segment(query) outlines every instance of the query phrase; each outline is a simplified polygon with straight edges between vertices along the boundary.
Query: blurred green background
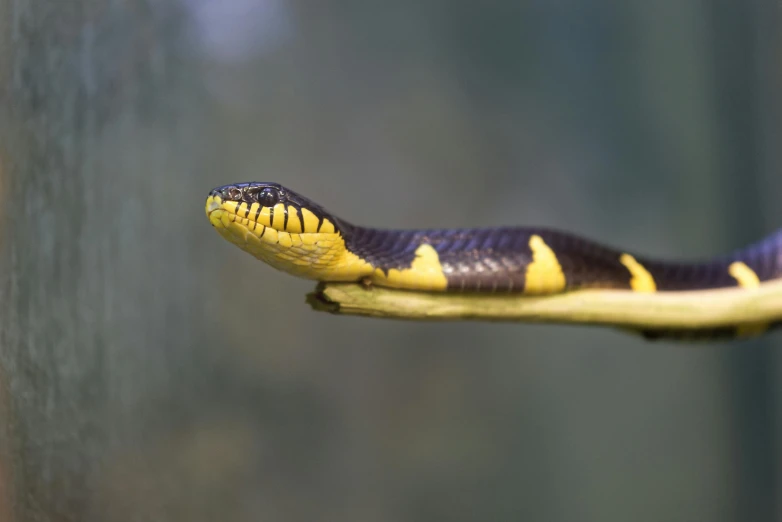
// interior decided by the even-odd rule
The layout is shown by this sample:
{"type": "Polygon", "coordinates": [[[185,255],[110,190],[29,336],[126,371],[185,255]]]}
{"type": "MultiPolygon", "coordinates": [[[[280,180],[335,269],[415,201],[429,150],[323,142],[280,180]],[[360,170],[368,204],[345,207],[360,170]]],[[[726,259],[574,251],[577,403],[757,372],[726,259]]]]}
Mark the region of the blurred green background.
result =
{"type": "Polygon", "coordinates": [[[351,1],[277,0],[0,0],[0,521],[457,521],[490,520],[613,521],[782,520],[782,404],[780,332],[754,341],[694,346],[652,343],[606,329],[518,324],[422,324],[330,316],[313,312],[303,302],[313,284],[273,271],[213,233],[202,208],[211,187],[244,180],[280,181],[357,224],[393,227],[543,225],[563,228],[644,254],[688,258],[722,254],[782,227],[782,27],[778,0],[667,0],[351,1]]]}

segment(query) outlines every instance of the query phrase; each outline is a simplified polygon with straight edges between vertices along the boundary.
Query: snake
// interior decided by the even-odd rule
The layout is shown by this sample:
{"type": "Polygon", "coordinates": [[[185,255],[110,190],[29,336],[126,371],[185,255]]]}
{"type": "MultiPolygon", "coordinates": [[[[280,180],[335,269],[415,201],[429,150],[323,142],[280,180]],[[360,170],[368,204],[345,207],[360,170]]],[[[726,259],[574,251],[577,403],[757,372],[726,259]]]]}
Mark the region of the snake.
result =
{"type": "MultiPolygon", "coordinates": [[[[704,261],[679,261],[648,258],[614,248],[574,234],[550,228],[510,227],[433,229],[387,229],[357,226],[335,215],[308,198],[275,182],[243,182],[219,186],[208,193],[205,209],[209,221],[222,237],[258,259],[277,269],[299,277],[324,282],[357,283],[407,291],[470,294],[505,294],[509,296],[543,296],[586,289],[618,290],[652,295],[661,292],[700,291],[736,287],[751,291],[770,281],[782,278],[782,231],[732,253],[704,261]]],[[[686,335],[713,338],[760,334],[778,324],[777,323],[702,329],[639,331],[649,338],[686,335]]]]}

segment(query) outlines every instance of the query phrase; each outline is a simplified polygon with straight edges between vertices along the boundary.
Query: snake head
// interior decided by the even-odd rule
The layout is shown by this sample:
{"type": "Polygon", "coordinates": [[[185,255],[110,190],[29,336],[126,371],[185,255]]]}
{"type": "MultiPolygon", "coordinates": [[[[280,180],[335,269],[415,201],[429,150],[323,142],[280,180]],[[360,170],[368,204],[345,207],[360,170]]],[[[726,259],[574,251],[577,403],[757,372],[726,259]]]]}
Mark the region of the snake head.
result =
{"type": "Polygon", "coordinates": [[[337,218],[312,201],[276,183],[264,182],[244,182],[226,185],[212,189],[207,197],[205,211],[211,223],[224,238],[260,259],[282,270],[306,277],[313,267],[323,271],[322,265],[329,265],[344,252],[344,236],[351,230],[352,226],[337,218]]]}

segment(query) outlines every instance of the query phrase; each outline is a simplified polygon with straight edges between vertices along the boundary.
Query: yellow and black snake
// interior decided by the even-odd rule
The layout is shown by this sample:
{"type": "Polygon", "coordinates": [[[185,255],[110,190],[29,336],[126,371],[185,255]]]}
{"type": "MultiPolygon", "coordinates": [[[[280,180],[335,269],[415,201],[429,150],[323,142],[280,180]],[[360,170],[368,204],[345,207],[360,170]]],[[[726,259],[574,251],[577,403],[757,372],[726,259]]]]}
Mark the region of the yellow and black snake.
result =
{"type": "MultiPolygon", "coordinates": [[[[477,229],[391,230],[360,227],[340,219],[309,199],[276,183],[248,182],[221,186],[210,191],[206,203],[206,213],[211,223],[224,238],[271,266],[297,276],[326,282],[361,282],[385,287],[430,292],[495,293],[537,295],[553,294],[579,289],[620,289],[641,293],[714,289],[731,287],[756,288],[765,282],[782,277],[782,232],[732,254],[706,262],[676,262],[648,259],[610,248],[574,235],[549,229],[504,227],[477,229]]],[[[710,337],[735,336],[736,328],[728,327],[702,332],[710,337]]],[[[677,332],[645,332],[650,335],[670,336],[677,332]]]]}

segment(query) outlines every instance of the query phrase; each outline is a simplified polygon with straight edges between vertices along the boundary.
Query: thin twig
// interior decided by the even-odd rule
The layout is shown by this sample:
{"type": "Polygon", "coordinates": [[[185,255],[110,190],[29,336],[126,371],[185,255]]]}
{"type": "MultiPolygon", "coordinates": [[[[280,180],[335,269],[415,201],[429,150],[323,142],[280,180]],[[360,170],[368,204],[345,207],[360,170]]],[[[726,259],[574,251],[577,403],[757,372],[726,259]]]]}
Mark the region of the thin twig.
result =
{"type": "Polygon", "coordinates": [[[314,309],[331,313],[396,319],[458,321],[463,320],[546,322],[605,325],[637,329],[687,329],[750,325],[782,320],[782,281],[765,283],[756,289],[735,288],[685,292],[638,293],[629,291],[595,290],[584,290],[546,296],[493,295],[471,295],[452,293],[431,293],[399,290],[340,283],[321,283],[306,300],[314,309]]]}

